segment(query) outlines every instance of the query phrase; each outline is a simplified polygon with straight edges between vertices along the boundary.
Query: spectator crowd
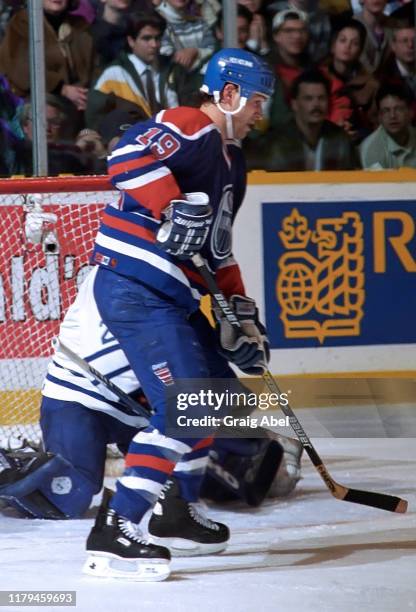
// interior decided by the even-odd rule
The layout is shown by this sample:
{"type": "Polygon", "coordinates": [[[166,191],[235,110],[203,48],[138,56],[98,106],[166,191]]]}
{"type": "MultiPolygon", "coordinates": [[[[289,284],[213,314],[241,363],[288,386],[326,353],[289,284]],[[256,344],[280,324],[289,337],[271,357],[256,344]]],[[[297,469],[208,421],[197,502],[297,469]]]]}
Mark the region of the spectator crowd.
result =
{"type": "MultiPolygon", "coordinates": [[[[265,117],[244,143],[249,168],[276,171],[373,169],[416,167],[416,72],[413,3],[405,0],[240,0],[237,6],[237,37],[239,46],[259,54],[269,62],[276,76],[274,97],[266,103],[265,117]]],[[[125,129],[165,108],[196,104],[195,93],[201,84],[207,61],[224,44],[222,3],[216,0],[42,0],[44,17],[47,134],[49,174],[98,174],[106,172],[106,158],[125,129]]],[[[0,11],[0,176],[32,175],[32,111],[30,102],[29,21],[25,0],[3,0],[0,11]]]]}

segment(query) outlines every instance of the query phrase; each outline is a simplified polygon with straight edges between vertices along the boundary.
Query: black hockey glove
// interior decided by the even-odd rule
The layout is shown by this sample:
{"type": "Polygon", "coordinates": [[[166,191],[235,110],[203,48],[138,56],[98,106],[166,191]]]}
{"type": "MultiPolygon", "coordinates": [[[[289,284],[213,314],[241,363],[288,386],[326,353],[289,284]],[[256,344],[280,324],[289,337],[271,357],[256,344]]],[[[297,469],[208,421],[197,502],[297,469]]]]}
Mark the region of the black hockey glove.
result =
{"type": "Polygon", "coordinates": [[[219,345],[218,350],[228,361],[238,366],[241,371],[250,375],[261,375],[267,367],[270,357],[269,345],[265,329],[258,319],[258,310],[254,300],[245,296],[233,295],[230,299],[229,305],[234,311],[241,324],[241,332],[229,323],[214,306],[214,314],[217,321],[216,329],[219,345]]]}
{"type": "Polygon", "coordinates": [[[172,200],[168,208],[164,211],[166,220],[162,224],[156,236],[156,244],[164,251],[181,259],[187,259],[200,251],[207,237],[213,218],[213,212],[209,202],[208,195],[202,192],[185,194],[185,200],[172,200]]]}

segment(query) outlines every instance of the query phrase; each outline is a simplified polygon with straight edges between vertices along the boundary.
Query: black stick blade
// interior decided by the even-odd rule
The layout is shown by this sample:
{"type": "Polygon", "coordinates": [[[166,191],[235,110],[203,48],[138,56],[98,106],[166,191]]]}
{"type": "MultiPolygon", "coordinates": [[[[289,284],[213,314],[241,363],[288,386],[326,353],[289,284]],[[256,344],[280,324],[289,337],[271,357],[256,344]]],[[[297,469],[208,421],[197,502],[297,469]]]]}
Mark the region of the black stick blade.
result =
{"type": "Polygon", "coordinates": [[[397,497],[379,493],[355,489],[347,488],[347,492],[343,498],[343,500],[373,507],[392,512],[401,513],[407,512],[408,502],[405,500],[397,497]]]}

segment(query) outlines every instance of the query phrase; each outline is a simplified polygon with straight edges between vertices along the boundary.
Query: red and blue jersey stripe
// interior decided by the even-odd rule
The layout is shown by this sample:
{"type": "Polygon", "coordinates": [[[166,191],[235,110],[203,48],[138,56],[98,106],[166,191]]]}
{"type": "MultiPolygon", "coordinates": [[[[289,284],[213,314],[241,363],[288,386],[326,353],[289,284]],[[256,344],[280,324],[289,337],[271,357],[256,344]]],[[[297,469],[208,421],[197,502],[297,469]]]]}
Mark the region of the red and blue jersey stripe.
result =
{"type": "Polygon", "coordinates": [[[225,294],[244,293],[239,269],[231,255],[231,224],[245,192],[245,168],[236,147],[224,147],[220,132],[208,116],[198,109],[179,107],[158,113],[155,117],[137,124],[128,130],[108,159],[108,170],[112,183],[120,192],[119,201],[106,207],[96,241],[93,256],[93,262],[144,283],[165,295],[191,312],[198,308],[200,296],[207,291],[200,275],[191,262],[183,262],[159,249],[155,243],[156,234],[164,218],[164,212],[172,200],[182,198],[185,193],[200,191],[207,192],[214,211],[213,228],[201,253],[213,271],[218,270],[217,279],[225,294]]]}

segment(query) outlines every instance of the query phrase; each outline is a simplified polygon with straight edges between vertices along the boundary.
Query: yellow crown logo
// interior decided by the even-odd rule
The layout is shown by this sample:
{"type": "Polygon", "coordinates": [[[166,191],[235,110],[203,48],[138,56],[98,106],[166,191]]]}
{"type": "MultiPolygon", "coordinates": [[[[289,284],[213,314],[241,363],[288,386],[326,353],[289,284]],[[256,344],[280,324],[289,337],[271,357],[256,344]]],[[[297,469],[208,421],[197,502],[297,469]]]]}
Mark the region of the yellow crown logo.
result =
{"type": "Polygon", "coordinates": [[[299,214],[298,210],[294,208],[290,216],[286,217],[283,221],[282,226],[282,231],[279,231],[279,236],[286,249],[290,250],[299,249],[305,249],[309,243],[312,233],[312,232],[309,228],[307,218],[299,214]]]}
{"type": "Polygon", "coordinates": [[[293,209],[290,215],[283,220],[279,236],[286,250],[280,257],[278,261],[279,274],[276,280],[276,294],[280,309],[280,315],[287,338],[317,338],[322,345],[326,337],[359,335],[365,297],[364,284],[363,227],[360,215],[355,211],[345,211],[338,217],[326,217],[317,219],[310,229],[307,218],[299,214],[298,209],[293,209]]]}

